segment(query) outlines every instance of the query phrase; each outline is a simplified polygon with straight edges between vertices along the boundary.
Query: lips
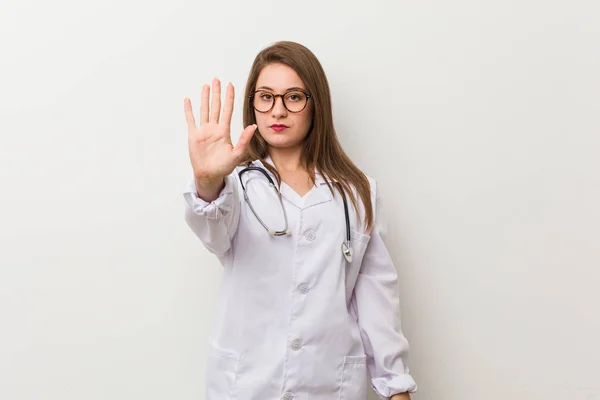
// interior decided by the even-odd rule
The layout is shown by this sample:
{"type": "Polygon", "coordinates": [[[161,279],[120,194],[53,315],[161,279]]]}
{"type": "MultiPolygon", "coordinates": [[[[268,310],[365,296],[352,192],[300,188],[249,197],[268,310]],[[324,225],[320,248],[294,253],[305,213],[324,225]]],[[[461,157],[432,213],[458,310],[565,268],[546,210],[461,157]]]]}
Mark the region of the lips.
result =
{"type": "Polygon", "coordinates": [[[275,131],[280,132],[288,128],[288,126],[281,124],[274,124],[269,127],[275,131]]]}

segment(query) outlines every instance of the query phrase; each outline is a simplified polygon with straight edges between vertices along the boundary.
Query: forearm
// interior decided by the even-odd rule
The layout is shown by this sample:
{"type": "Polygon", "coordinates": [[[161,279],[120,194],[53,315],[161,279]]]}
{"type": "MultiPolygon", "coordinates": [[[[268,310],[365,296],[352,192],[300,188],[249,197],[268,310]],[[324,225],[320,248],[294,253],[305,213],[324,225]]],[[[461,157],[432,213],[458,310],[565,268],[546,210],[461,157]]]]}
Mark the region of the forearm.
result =
{"type": "Polygon", "coordinates": [[[361,269],[354,288],[352,303],[355,308],[363,342],[365,346],[365,354],[373,359],[368,365],[373,388],[380,397],[396,400],[409,400],[408,393],[415,391],[417,387],[414,380],[410,375],[407,363],[408,357],[409,344],[401,329],[399,308],[398,275],[394,264],[376,227],[372,232],[370,240],[363,259],[361,269]],[[391,397],[399,393],[401,397],[391,397]]]}
{"type": "Polygon", "coordinates": [[[401,394],[397,394],[391,397],[390,400],[410,400],[410,394],[408,393],[399,393],[401,394]]]}
{"type": "Polygon", "coordinates": [[[240,207],[236,178],[231,174],[225,178],[223,189],[219,193],[216,198],[208,201],[200,196],[202,191],[198,186],[197,179],[189,183],[184,192],[184,197],[186,205],[185,214],[185,220],[194,233],[205,245],[210,251],[216,254],[222,254],[230,248],[231,240],[237,229],[239,219],[240,207]]]}

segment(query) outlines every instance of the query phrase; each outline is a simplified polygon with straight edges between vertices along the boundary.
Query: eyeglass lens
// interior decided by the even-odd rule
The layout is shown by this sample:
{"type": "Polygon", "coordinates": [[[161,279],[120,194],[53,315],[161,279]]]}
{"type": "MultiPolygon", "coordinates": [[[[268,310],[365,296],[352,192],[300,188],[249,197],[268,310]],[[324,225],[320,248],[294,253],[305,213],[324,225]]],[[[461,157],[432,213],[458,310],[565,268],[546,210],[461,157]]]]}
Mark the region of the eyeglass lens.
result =
{"type": "Polygon", "coordinates": [[[254,95],[253,105],[256,110],[260,112],[267,112],[272,108],[277,97],[282,97],[284,105],[290,112],[300,112],[305,108],[307,101],[307,95],[300,91],[289,91],[280,96],[267,91],[257,91],[254,95]]]}

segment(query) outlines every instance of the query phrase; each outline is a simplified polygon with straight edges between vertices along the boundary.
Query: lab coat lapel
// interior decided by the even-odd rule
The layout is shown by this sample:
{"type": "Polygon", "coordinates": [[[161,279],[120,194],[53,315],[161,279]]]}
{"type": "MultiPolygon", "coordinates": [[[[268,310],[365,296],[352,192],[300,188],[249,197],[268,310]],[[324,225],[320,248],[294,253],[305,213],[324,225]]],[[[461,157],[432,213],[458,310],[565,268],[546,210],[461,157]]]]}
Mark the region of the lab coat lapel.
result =
{"type": "Polygon", "coordinates": [[[327,180],[320,174],[316,173],[315,178],[315,185],[305,196],[304,201],[303,208],[308,208],[320,204],[331,201],[333,198],[331,193],[327,185],[327,180]]]}
{"type": "MultiPolygon", "coordinates": [[[[315,186],[307,193],[302,198],[290,187],[286,184],[282,182],[280,191],[283,198],[290,203],[300,209],[304,209],[333,200],[333,197],[326,183],[332,181],[323,177],[320,173],[315,173],[315,186]]],[[[275,177],[265,168],[263,163],[258,160],[254,163],[264,168],[275,182],[275,177]]],[[[269,155],[264,161],[274,167],[273,163],[269,155]]]]}
{"type": "MultiPolygon", "coordinates": [[[[279,192],[284,200],[298,208],[302,209],[302,199],[292,189],[282,182],[279,188],[279,192]]],[[[277,182],[276,178],[264,165],[260,160],[255,160],[254,164],[264,169],[268,174],[271,178],[277,187],[277,182]]],[[[271,159],[268,155],[264,163],[268,163],[275,168],[271,159]]]]}

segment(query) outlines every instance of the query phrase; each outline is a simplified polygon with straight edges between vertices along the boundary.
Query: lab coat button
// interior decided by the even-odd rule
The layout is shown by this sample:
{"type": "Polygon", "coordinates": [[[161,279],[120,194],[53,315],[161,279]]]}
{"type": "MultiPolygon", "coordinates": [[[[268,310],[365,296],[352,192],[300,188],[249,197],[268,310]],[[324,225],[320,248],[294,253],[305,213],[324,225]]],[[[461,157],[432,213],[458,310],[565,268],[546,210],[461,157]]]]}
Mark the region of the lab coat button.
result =
{"type": "Polygon", "coordinates": [[[308,293],[309,289],[307,284],[303,283],[301,283],[298,287],[298,289],[300,293],[304,294],[308,293]]]}
{"type": "Polygon", "coordinates": [[[305,233],[306,240],[307,239],[309,241],[313,241],[316,237],[315,233],[311,230],[310,230],[305,233]]]}
{"type": "Polygon", "coordinates": [[[286,393],[280,398],[283,400],[291,400],[293,397],[294,396],[290,393],[286,393]]]}
{"type": "Polygon", "coordinates": [[[291,344],[291,346],[292,350],[296,351],[300,350],[301,347],[300,340],[296,339],[291,344]]]}

